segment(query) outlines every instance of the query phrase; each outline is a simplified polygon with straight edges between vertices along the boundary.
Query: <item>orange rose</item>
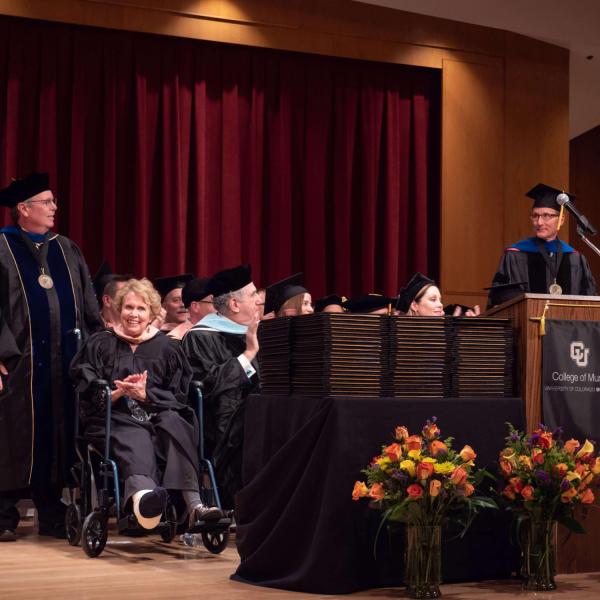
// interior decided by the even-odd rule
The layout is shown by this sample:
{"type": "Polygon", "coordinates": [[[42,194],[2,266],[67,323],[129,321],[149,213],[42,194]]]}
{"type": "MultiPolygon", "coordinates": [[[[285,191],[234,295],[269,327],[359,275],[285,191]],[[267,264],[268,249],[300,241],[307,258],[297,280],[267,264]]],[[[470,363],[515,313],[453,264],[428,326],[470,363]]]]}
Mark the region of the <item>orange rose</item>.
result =
{"type": "Polygon", "coordinates": [[[420,450],[422,441],[420,436],[416,435],[411,435],[413,436],[409,436],[406,440],[407,449],[410,451],[411,450],[420,450]]]}
{"type": "Polygon", "coordinates": [[[530,457],[525,455],[520,455],[518,459],[520,464],[524,467],[530,470],[532,469],[532,462],[530,457]]]}
{"type": "Polygon", "coordinates": [[[467,481],[464,485],[464,492],[467,497],[472,495],[474,492],[474,486],[468,482],[467,481]]]}
{"type": "Polygon", "coordinates": [[[440,433],[440,431],[438,427],[435,423],[430,423],[430,424],[424,427],[423,430],[423,434],[426,439],[431,440],[435,439],[440,433]]]}
{"type": "Polygon", "coordinates": [[[564,443],[564,450],[570,454],[574,454],[576,450],[580,447],[580,443],[575,439],[571,439],[564,443]]]}
{"type": "Polygon", "coordinates": [[[516,496],[515,492],[512,486],[508,485],[507,485],[504,489],[502,493],[503,495],[511,500],[515,500],[516,496]]]}
{"type": "Polygon", "coordinates": [[[559,477],[563,478],[566,474],[568,471],[568,466],[564,463],[559,463],[554,466],[554,470],[559,477]]]}
{"type": "Polygon", "coordinates": [[[533,499],[534,491],[534,489],[531,485],[527,485],[521,489],[521,494],[525,501],[529,501],[533,499]]]}
{"type": "Polygon", "coordinates": [[[369,497],[377,501],[382,500],[385,495],[382,483],[374,483],[368,492],[369,497]]]}
{"type": "Polygon", "coordinates": [[[521,492],[524,486],[523,482],[517,477],[513,477],[509,479],[509,482],[513,488],[517,493],[521,492]]]}
{"type": "Polygon", "coordinates": [[[418,484],[414,483],[416,484],[411,484],[407,489],[407,493],[410,499],[418,499],[422,497],[424,492],[422,487],[418,484]]]}
{"type": "Polygon", "coordinates": [[[575,467],[575,472],[581,476],[588,470],[588,466],[582,463],[577,463],[575,467]]]}
{"type": "Polygon", "coordinates": [[[416,468],[416,477],[420,480],[424,480],[430,477],[434,472],[434,463],[428,462],[419,462],[416,468]]]}
{"type": "Polygon", "coordinates": [[[433,440],[429,447],[430,453],[434,458],[440,454],[448,454],[448,448],[445,443],[438,440],[433,440]]]}
{"type": "Polygon", "coordinates": [[[434,479],[430,481],[429,488],[429,495],[432,497],[436,497],[439,495],[441,487],[441,481],[437,480],[438,479],[434,479]]]}
{"type": "Polygon", "coordinates": [[[552,433],[550,432],[542,432],[539,434],[539,438],[540,446],[543,448],[547,449],[551,448],[553,444],[552,433]]]}
{"type": "Polygon", "coordinates": [[[363,497],[367,496],[369,492],[368,488],[365,483],[360,481],[355,481],[354,488],[352,494],[352,499],[356,501],[363,497]]]}
{"type": "Polygon", "coordinates": [[[395,436],[398,441],[401,442],[405,440],[409,437],[408,429],[404,426],[397,426],[395,430],[395,436]]]}
{"type": "Polygon", "coordinates": [[[512,465],[508,460],[502,459],[499,461],[500,467],[504,475],[509,475],[511,474],[513,469],[512,465]]]}
{"type": "Polygon", "coordinates": [[[450,477],[450,480],[454,485],[459,486],[464,485],[467,479],[467,472],[464,468],[460,467],[456,467],[453,471],[450,477]]]}
{"type": "Polygon", "coordinates": [[[474,451],[469,445],[465,445],[461,451],[460,451],[459,455],[464,462],[468,462],[475,459],[477,455],[474,451]]]}
{"type": "Polygon", "coordinates": [[[593,492],[588,487],[581,495],[581,502],[584,504],[591,504],[593,503],[595,498],[593,492]]]}
{"type": "Polygon", "coordinates": [[[561,502],[566,503],[570,503],[577,494],[577,490],[575,488],[571,487],[566,491],[561,494],[561,502]]]}
{"type": "Polygon", "coordinates": [[[399,461],[402,456],[402,451],[401,447],[398,443],[394,443],[384,448],[384,452],[391,461],[399,461]]]}
{"type": "Polygon", "coordinates": [[[544,451],[539,448],[533,448],[531,454],[532,461],[537,464],[543,464],[544,460],[544,451]]]}

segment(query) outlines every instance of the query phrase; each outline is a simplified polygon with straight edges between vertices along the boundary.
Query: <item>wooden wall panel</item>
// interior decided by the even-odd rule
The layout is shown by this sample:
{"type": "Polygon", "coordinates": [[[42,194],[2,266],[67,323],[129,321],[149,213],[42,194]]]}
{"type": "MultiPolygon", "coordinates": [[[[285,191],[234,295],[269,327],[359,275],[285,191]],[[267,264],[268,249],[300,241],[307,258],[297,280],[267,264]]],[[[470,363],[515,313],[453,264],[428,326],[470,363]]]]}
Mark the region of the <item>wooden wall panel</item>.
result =
{"type": "Polygon", "coordinates": [[[480,302],[486,297],[482,289],[487,285],[497,264],[503,236],[504,156],[504,71],[501,61],[494,65],[445,60],[443,64],[442,104],[443,124],[442,128],[441,243],[442,248],[440,281],[446,299],[463,303],[480,302]]]}
{"type": "MultiPolygon", "coordinates": [[[[570,191],[576,195],[576,204],[580,211],[585,214],[594,226],[600,230],[600,203],[597,199],[600,195],[600,125],[570,141],[570,191]]],[[[598,285],[600,285],[600,258],[580,240],[576,232],[576,222],[571,218],[571,243],[587,257],[598,285]]],[[[595,245],[600,246],[600,241],[597,236],[590,238],[595,245]]]]}

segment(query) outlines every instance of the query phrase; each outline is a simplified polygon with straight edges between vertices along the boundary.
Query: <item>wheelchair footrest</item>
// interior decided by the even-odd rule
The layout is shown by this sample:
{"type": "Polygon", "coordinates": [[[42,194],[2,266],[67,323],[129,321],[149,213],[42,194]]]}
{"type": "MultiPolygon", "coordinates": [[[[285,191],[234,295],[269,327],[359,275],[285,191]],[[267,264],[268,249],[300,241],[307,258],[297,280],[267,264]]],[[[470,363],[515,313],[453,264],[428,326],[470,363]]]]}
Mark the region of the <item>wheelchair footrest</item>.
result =
{"type": "Polygon", "coordinates": [[[223,531],[228,530],[231,525],[231,519],[227,518],[223,518],[218,521],[198,521],[192,525],[190,525],[186,531],[186,533],[194,534],[196,533],[215,532],[219,532],[223,531]]]}

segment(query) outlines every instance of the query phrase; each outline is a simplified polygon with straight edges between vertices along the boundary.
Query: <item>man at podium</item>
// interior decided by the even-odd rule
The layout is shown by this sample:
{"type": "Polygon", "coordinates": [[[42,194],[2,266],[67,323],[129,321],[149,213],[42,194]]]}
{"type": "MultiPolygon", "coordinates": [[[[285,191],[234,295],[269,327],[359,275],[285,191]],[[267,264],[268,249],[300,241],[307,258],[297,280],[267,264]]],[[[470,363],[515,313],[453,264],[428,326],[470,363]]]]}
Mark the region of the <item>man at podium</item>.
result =
{"type": "MultiPolygon", "coordinates": [[[[534,235],[507,248],[502,256],[498,270],[494,277],[489,294],[489,305],[496,305],[509,299],[505,292],[509,291],[513,296],[524,292],[551,294],[596,295],[596,284],[586,258],[572,247],[559,239],[558,235],[565,219],[562,206],[558,204],[557,197],[561,191],[543,184],[538,184],[525,195],[534,200],[530,217],[534,235]]],[[[574,197],[569,195],[570,201],[574,197]]]]}

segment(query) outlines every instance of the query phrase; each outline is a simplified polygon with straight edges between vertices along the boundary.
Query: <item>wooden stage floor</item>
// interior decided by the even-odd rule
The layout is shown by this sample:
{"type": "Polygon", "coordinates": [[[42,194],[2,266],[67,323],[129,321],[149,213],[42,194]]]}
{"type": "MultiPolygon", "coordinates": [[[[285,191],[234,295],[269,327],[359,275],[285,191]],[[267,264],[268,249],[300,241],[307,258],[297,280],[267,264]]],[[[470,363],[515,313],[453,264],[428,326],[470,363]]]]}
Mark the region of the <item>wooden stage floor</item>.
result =
{"type": "MultiPolygon", "coordinates": [[[[203,546],[188,548],[177,542],[165,544],[156,536],[144,538],[131,538],[112,535],[103,554],[97,559],[88,559],[80,548],[70,547],[66,541],[36,536],[31,521],[24,521],[19,528],[19,540],[14,543],[0,543],[0,600],[124,600],[190,599],[209,598],[213,600],[288,600],[349,598],[382,600],[386,598],[405,598],[404,588],[375,589],[346,596],[323,596],[290,592],[247,585],[229,579],[238,564],[238,557],[233,541],[222,555],[211,555],[203,546]]],[[[503,600],[516,599],[591,600],[600,598],[600,573],[558,576],[559,590],[548,594],[524,593],[517,581],[443,585],[442,590],[443,598],[449,600],[503,600]]]]}

